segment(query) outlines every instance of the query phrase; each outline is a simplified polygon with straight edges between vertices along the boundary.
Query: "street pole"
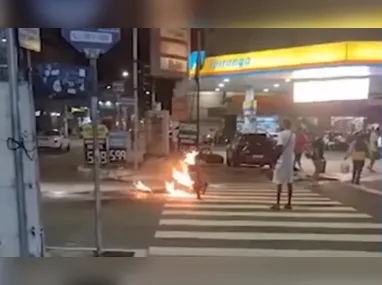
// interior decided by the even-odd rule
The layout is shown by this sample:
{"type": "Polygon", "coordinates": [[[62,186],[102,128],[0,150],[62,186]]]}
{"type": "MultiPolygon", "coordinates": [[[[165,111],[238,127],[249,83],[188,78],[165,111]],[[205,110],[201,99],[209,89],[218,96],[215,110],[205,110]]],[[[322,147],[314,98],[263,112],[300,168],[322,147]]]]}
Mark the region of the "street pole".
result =
{"type": "Polygon", "coordinates": [[[151,108],[153,111],[156,105],[156,85],[155,78],[152,78],[152,83],[151,98],[151,108]]]}
{"type": "Polygon", "coordinates": [[[97,62],[99,55],[99,50],[87,50],[86,54],[89,59],[90,64],[93,74],[92,86],[91,107],[92,134],[93,140],[94,161],[93,166],[94,193],[95,207],[95,232],[96,252],[96,256],[101,256],[103,248],[102,243],[102,235],[101,212],[101,204],[100,181],[100,154],[98,134],[98,81],[97,62]]]}
{"type": "Polygon", "coordinates": [[[117,93],[117,97],[116,110],[116,114],[117,112],[116,116],[117,116],[116,120],[118,125],[117,128],[119,130],[123,130],[122,125],[121,107],[120,104],[121,98],[121,94],[119,93],[117,93]]]}
{"type": "Polygon", "coordinates": [[[195,72],[196,92],[196,128],[197,136],[196,134],[197,140],[197,148],[199,148],[200,140],[200,74],[201,64],[202,38],[202,34],[200,29],[198,29],[197,32],[197,53],[196,68],[195,72]]]}
{"type": "MultiPolygon", "coordinates": [[[[21,126],[21,115],[19,111],[19,104],[20,100],[18,74],[18,60],[14,29],[12,28],[6,28],[7,42],[7,47],[8,69],[9,83],[11,115],[11,122],[12,136],[14,141],[19,142],[23,140],[21,126]]],[[[24,179],[23,154],[22,148],[17,148],[13,150],[14,155],[15,173],[15,185],[17,205],[18,225],[18,233],[20,257],[29,257],[28,227],[26,205],[26,201],[24,179]]]]}
{"type": "Polygon", "coordinates": [[[134,151],[134,169],[137,170],[138,168],[138,149],[139,141],[138,143],[139,127],[139,108],[138,103],[139,105],[138,96],[138,28],[133,28],[133,83],[134,105],[134,143],[133,147],[134,151]]]}

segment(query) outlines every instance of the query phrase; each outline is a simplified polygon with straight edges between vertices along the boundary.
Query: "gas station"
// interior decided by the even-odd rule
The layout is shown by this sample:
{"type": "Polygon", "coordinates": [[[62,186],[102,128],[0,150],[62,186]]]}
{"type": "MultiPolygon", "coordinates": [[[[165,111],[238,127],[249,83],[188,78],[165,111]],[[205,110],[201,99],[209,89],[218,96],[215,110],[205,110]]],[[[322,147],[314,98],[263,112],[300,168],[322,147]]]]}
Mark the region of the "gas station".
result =
{"type": "MultiPolygon", "coordinates": [[[[235,125],[236,129],[227,132],[252,132],[262,130],[269,132],[274,132],[278,131],[280,117],[288,117],[293,121],[302,120],[307,124],[313,124],[323,130],[333,129],[340,126],[344,128],[361,128],[379,123],[380,110],[382,42],[339,42],[307,46],[250,52],[246,53],[206,57],[200,70],[200,88],[201,124],[209,121],[209,128],[212,124],[210,118],[214,116],[225,119],[225,127],[235,125]],[[234,117],[235,123],[228,123],[234,117]]],[[[193,100],[191,95],[195,94],[196,86],[195,80],[190,80],[188,92],[188,101],[193,100]]],[[[190,79],[195,75],[195,56],[190,56],[190,79]]]]}

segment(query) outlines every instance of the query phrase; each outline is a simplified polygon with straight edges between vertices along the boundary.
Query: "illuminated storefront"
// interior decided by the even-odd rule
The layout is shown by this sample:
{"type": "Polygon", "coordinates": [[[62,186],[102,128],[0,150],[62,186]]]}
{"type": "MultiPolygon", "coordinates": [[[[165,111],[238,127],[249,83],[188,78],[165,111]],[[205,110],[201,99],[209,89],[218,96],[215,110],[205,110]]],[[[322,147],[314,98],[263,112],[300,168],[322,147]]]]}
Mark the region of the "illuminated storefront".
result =
{"type": "MultiPolygon", "coordinates": [[[[256,115],[269,116],[282,113],[286,116],[299,113],[303,116],[318,116],[323,118],[333,116],[359,116],[376,114],[377,105],[372,107],[367,104],[370,94],[380,92],[380,86],[378,79],[382,74],[382,42],[346,42],[323,44],[301,47],[280,49],[210,57],[205,58],[204,66],[200,72],[202,90],[210,93],[220,94],[228,92],[243,92],[242,113],[237,115],[252,116],[256,115]],[[246,95],[251,88],[254,94],[253,98],[248,99],[246,95]],[[270,102],[274,99],[273,106],[263,103],[266,101],[270,102]],[[254,112],[248,113],[252,107],[256,106],[254,112]],[[276,111],[276,104],[280,105],[276,111]],[[284,100],[279,100],[282,96],[284,100]]],[[[191,78],[196,72],[192,68],[190,72],[191,78]]]]}

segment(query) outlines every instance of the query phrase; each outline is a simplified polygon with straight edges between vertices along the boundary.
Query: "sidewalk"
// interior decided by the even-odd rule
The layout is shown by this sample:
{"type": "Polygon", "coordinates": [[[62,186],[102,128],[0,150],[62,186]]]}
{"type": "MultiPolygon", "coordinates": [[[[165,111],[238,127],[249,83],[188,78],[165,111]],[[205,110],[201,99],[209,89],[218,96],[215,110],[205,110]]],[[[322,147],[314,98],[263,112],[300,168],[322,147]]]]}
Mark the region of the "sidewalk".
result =
{"type": "MultiPolygon", "coordinates": [[[[340,172],[341,163],[343,162],[344,153],[336,152],[327,152],[325,155],[327,162],[325,174],[321,174],[323,178],[331,179],[335,179],[342,182],[346,182],[351,180],[352,173],[345,174],[340,172]]],[[[361,181],[373,181],[380,180],[381,174],[381,161],[376,161],[374,168],[376,172],[372,173],[365,168],[362,174],[361,181]]],[[[303,170],[305,174],[311,175],[314,171],[314,167],[312,161],[303,156],[302,160],[303,170]]],[[[366,166],[369,162],[368,160],[366,166]]]]}
{"type": "MultiPolygon", "coordinates": [[[[171,158],[149,158],[144,161],[142,166],[137,170],[135,170],[131,167],[122,167],[124,166],[109,168],[101,168],[100,178],[101,180],[118,181],[125,181],[150,180],[154,180],[159,179],[163,180],[171,174],[171,158]]],[[[78,172],[85,176],[92,176],[92,170],[91,166],[84,166],[82,165],[77,168],[78,172]]]]}
{"type": "MultiPolygon", "coordinates": [[[[95,257],[95,248],[69,247],[46,247],[45,257],[95,257]]],[[[106,248],[108,249],[104,249],[104,252],[101,257],[147,257],[147,251],[142,249],[112,249],[106,248]]]]}

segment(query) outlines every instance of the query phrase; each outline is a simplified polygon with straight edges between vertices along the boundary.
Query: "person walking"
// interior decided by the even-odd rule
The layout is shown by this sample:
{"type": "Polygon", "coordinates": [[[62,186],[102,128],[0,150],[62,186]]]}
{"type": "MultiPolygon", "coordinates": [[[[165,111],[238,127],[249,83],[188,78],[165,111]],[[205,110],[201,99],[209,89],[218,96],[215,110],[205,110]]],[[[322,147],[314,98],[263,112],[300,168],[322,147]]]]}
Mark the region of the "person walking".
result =
{"type": "Polygon", "coordinates": [[[370,163],[368,167],[369,171],[374,172],[374,165],[379,156],[378,144],[378,140],[380,135],[380,130],[378,126],[377,128],[372,131],[369,138],[369,149],[370,163]]]}
{"type": "Polygon", "coordinates": [[[351,183],[354,184],[359,185],[360,183],[361,175],[365,164],[365,160],[368,154],[369,150],[369,148],[368,143],[364,136],[361,132],[357,133],[354,140],[350,143],[349,148],[343,160],[347,160],[350,156],[351,157],[353,166],[352,173],[352,179],[351,183]]]}
{"type": "Polygon", "coordinates": [[[324,157],[325,143],[324,145],[323,137],[319,136],[317,136],[312,140],[311,145],[311,151],[310,156],[314,165],[314,172],[312,178],[312,186],[316,186],[320,178],[320,174],[324,171],[325,158],[324,157]]]}
{"type": "Polygon", "coordinates": [[[293,182],[294,172],[294,163],[295,135],[291,129],[291,121],[287,119],[283,121],[283,130],[278,134],[277,145],[275,151],[275,160],[276,162],[274,168],[273,183],[276,184],[277,194],[276,204],[271,207],[271,209],[276,210],[280,210],[280,203],[282,190],[282,186],[286,184],[288,189],[288,200],[285,209],[292,209],[293,182]]]}
{"type": "Polygon", "coordinates": [[[295,147],[294,151],[295,153],[294,170],[296,171],[300,171],[302,170],[302,166],[301,159],[304,152],[306,148],[307,139],[301,128],[299,128],[296,133],[295,142],[295,147]]]}

